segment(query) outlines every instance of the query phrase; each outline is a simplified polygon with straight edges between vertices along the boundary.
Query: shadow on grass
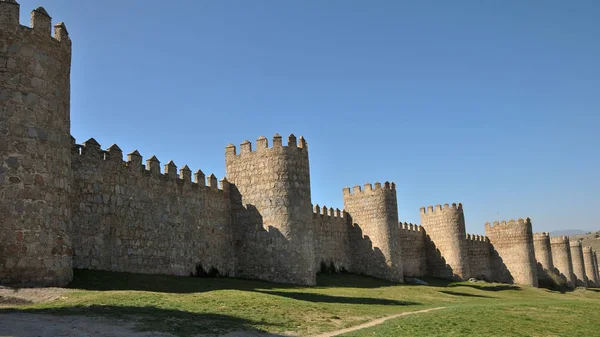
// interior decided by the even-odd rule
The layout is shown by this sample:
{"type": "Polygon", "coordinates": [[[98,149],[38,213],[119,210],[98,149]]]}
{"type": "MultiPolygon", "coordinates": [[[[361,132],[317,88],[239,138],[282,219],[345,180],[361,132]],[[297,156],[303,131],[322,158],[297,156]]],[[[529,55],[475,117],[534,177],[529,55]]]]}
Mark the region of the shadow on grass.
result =
{"type": "MultiPolygon", "coordinates": [[[[74,269],[74,280],[70,283],[69,288],[100,291],[128,290],[173,293],[193,293],[217,290],[238,290],[253,291],[257,289],[293,289],[308,288],[309,286],[282,284],[256,280],[233,278],[211,278],[187,277],[155,274],[151,275],[132,273],[74,269]]],[[[393,286],[398,284],[366,276],[344,273],[342,274],[319,274],[317,278],[317,288],[341,287],[364,288],[375,288],[393,286]]]]}
{"type": "Polygon", "coordinates": [[[465,297],[484,298],[495,298],[495,297],[483,295],[479,295],[466,293],[461,292],[447,291],[440,291],[440,293],[448,294],[449,295],[465,297]]]}
{"type": "Polygon", "coordinates": [[[276,296],[280,296],[309,302],[328,303],[353,304],[378,305],[399,305],[404,306],[421,304],[416,302],[402,301],[376,298],[354,297],[347,297],[335,296],[311,293],[291,292],[277,291],[257,290],[257,292],[276,296]]]}
{"type": "MultiPolygon", "coordinates": [[[[243,331],[257,333],[267,333],[263,330],[257,329],[256,325],[274,325],[262,322],[258,322],[227,315],[203,313],[195,313],[177,310],[166,309],[149,306],[141,307],[92,305],[90,306],[78,306],[58,308],[30,309],[0,309],[0,315],[12,313],[33,314],[43,314],[67,316],[75,315],[98,316],[136,322],[135,329],[141,331],[152,331],[170,333],[182,337],[189,337],[201,334],[214,334],[218,335],[235,331],[243,331]]],[[[282,336],[270,334],[267,336],[282,336]]],[[[66,327],[71,329],[74,327],[66,327]]]]}
{"type": "Polygon", "coordinates": [[[522,290],[522,288],[516,285],[506,284],[481,284],[461,283],[457,283],[455,284],[450,284],[449,287],[461,287],[461,286],[474,288],[480,290],[485,291],[489,291],[493,292],[511,290],[522,290]]]}

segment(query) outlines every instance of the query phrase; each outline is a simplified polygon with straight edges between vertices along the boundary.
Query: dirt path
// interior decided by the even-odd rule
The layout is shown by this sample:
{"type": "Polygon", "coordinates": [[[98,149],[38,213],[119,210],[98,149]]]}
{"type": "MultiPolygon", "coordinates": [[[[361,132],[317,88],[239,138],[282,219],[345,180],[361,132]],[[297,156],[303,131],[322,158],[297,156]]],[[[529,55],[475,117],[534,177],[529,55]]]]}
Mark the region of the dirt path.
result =
{"type": "Polygon", "coordinates": [[[381,324],[388,320],[404,316],[412,315],[430,312],[436,310],[444,309],[446,307],[438,307],[416,311],[410,312],[406,312],[388,316],[381,318],[365,323],[355,326],[344,329],[329,332],[314,336],[315,337],[331,337],[340,335],[346,333],[371,327],[381,324]]]}

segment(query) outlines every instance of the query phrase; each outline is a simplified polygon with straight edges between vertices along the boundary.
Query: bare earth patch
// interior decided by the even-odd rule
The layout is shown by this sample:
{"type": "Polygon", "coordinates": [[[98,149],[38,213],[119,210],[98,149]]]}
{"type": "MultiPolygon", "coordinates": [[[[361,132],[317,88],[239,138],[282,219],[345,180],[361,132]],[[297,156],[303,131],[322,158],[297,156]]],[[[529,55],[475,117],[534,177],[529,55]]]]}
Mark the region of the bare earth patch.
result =
{"type": "Polygon", "coordinates": [[[69,292],[74,290],[62,288],[13,288],[0,286],[0,307],[38,303],[50,301],[57,299],[69,292]]]}

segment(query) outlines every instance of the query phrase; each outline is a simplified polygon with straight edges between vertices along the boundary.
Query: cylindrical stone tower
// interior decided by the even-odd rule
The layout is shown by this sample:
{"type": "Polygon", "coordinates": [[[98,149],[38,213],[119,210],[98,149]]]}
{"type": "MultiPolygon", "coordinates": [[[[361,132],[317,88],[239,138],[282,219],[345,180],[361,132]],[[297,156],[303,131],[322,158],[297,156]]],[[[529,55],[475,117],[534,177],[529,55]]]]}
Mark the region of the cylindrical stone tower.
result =
{"type": "Polygon", "coordinates": [[[534,250],[532,227],[531,220],[528,218],[526,219],[511,220],[507,222],[503,221],[501,223],[495,222],[493,226],[488,223],[485,224],[485,231],[496,253],[494,264],[494,268],[497,272],[501,272],[498,278],[502,281],[533,286],[538,287],[537,269],[534,250]]]}
{"type": "Polygon", "coordinates": [[[554,268],[551,249],[549,233],[543,232],[541,233],[535,233],[533,236],[534,249],[538,270],[538,279],[550,279],[548,274],[553,272],[554,268]]]}
{"type": "Polygon", "coordinates": [[[470,273],[468,261],[468,243],[466,239],[466,233],[464,216],[462,204],[444,204],[443,209],[441,205],[431,206],[426,207],[421,207],[420,212],[421,224],[427,235],[427,249],[428,271],[431,276],[450,279],[464,280],[470,277],[470,273]]]}
{"type": "Polygon", "coordinates": [[[226,165],[227,179],[231,184],[230,191],[236,229],[236,244],[238,259],[236,276],[264,279],[275,282],[312,285],[316,284],[316,271],[314,265],[314,257],[311,196],[308,151],[307,142],[301,137],[297,140],[293,134],[288,137],[288,146],[283,146],[281,136],[277,135],[273,138],[273,146],[269,149],[267,138],[261,137],[257,140],[255,152],[249,141],[243,141],[238,155],[235,146],[229,144],[226,149],[226,165]]]}
{"type": "Polygon", "coordinates": [[[598,282],[596,285],[596,287],[600,287],[600,269],[598,263],[597,252],[593,250],[594,262],[594,270],[596,274],[596,279],[598,282]]]}
{"type": "Polygon", "coordinates": [[[573,276],[572,276],[575,281],[576,286],[587,286],[587,277],[586,277],[584,261],[582,249],[582,245],[580,241],[576,240],[577,241],[570,241],[570,247],[571,255],[573,270],[573,276]]]}
{"type": "Polygon", "coordinates": [[[19,25],[19,5],[13,0],[0,0],[0,134],[0,283],[30,285],[66,285],[72,278],[72,252],[69,234],[70,220],[69,196],[71,185],[70,130],[70,78],[71,44],[64,24],[60,23],[54,26],[54,35],[51,37],[51,18],[43,8],[38,8],[31,13],[31,28],[19,25]]]}
{"type": "Polygon", "coordinates": [[[593,252],[591,247],[587,246],[582,248],[585,269],[585,273],[588,279],[588,287],[598,287],[598,281],[596,273],[594,270],[594,257],[593,252]]]}
{"type": "MultiPolygon", "coordinates": [[[[398,211],[395,185],[387,182],[382,187],[380,183],[375,183],[374,187],[370,184],[365,184],[363,190],[359,185],[355,186],[351,192],[349,188],[344,188],[343,193],[345,210],[349,215],[355,228],[360,228],[362,235],[361,239],[369,239],[371,243],[367,249],[358,249],[359,245],[355,244],[352,253],[352,270],[356,272],[396,282],[403,282],[403,275],[402,252],[398,244],[400,237],[398,227],[398,211]]],[[[351,241],[356,238],[352,236],[351,241]]]]}
{"type": "Polygon", "coordinates": [[[570,247],[569,238],[565,236],[560,237],[554,237],[550,238],[551,245],[552,257],[554,265],[557,270],[559,275],[566,281],[569,286],[575,286],[575,280],[573,280],[573,267],[571,257],[571,252],[570,247]]]}

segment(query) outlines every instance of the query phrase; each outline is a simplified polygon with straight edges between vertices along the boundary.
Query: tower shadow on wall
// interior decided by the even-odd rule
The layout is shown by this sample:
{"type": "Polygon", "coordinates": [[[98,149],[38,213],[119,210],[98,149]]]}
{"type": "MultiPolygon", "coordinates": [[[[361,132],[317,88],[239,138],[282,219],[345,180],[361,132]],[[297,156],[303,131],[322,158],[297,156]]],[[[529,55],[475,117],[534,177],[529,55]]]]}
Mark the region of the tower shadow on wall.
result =
{"type": "Polygon", "coordinates": [[[386,262],[386,258],[382,251],[377,247],[373,247],[373,242],[367,234],[363,236],[363,232],[359,224],[353,223],[350,218],[348,225],[348,232],[349,240],[351,268],[348,270],[352,273],[386,279],[386,274],[392,274],[393,272],[386,262]]]}
{"type": "Polygon", "coordinates": [[[445,259],[442,255],[440,251],[435,244],[431,239],[429,235],[425,235],[425,239],[427,274],[431,277],[443,279],[448,280],[461,280],[458,275],[454,274],[453,270],[450,265],[447,264],[445,259]]]}
{"type": "Polygon", "coordinates": [[[508,284],[514,284],[514,278],[507,267],[502,258],[495,249],[492,249],[491,254],[492,277],[491,281],[503,283],[508,284]]]}

